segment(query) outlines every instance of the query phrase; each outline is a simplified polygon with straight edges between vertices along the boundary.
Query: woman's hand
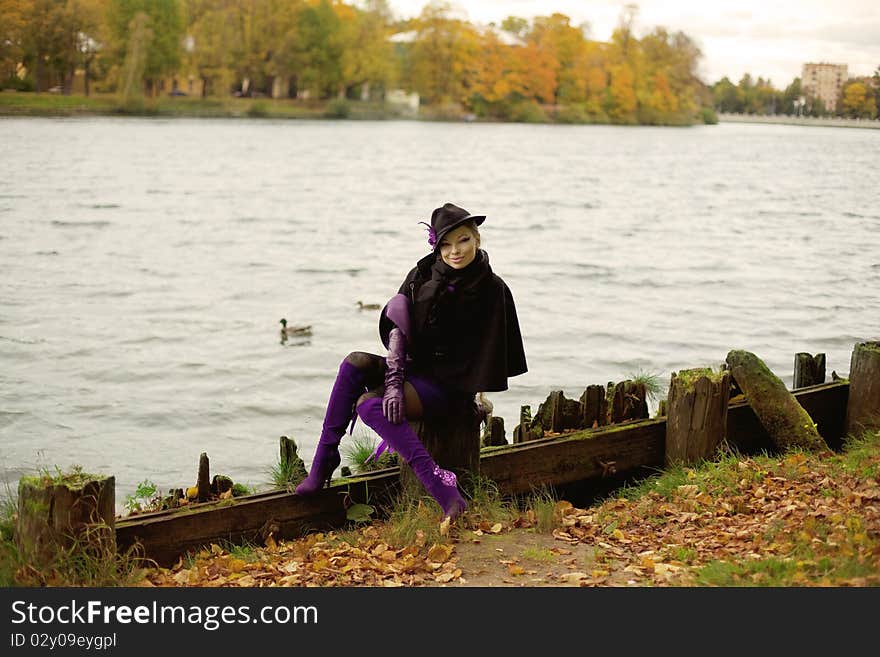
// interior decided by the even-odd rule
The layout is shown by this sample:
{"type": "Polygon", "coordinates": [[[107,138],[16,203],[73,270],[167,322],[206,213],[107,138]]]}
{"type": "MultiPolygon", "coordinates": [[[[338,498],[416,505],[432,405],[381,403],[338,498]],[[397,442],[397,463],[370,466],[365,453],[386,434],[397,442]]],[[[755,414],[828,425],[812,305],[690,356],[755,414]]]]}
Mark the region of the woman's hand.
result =
{"type": "Polygon", "coordinates": [[[393,424],[399,424],[405,420],[404,394],[403,390],[404,378],[404,365],[406,357],[405,347],[406,343],[405,334],[396,327],[389,333],[387,363],[382,408],[384,417],[393,424]]]}

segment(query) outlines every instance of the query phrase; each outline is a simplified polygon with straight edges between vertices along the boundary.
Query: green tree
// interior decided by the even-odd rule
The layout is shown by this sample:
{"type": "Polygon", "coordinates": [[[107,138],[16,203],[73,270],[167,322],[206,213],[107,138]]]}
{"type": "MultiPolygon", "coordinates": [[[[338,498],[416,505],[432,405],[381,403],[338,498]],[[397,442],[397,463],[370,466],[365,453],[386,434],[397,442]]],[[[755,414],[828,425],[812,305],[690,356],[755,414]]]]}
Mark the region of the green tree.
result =
{"type": "Polygon", "coordinates": [[[738,113],[742,112],[743,104],[739,89],[725,76],[712,87],[714,106],[717,111],[721,112],[738,113]]]}
{"type": "Polygon", "coordinates": [[[162,78],[176,72],[181,64],[181,53],[184,34],[184,24],[181,0],[110,0],[108,8],[108,23],[115,41],[116,60],[122,62],[129,51],[129,42],[135,24],[131,21],[140,12],[149,18],[148,25],[153,35],[147,46],[143,75],[143,80],[146,89],[151,96],[155,93],[162,78]]]}

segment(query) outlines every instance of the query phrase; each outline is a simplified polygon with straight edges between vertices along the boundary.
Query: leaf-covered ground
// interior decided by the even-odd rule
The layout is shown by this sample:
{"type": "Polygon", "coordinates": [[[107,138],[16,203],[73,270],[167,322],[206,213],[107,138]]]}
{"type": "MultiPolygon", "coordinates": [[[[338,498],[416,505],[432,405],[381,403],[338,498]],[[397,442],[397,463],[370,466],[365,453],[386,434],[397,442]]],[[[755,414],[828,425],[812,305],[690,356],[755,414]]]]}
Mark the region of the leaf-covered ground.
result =
{"type": "Polygon", "coordinates": [[[589,508],[578,508],[563,500],[552,505],[550,524],[542,520],[540,509],[530,508],[496,522],[468,515],[445,536],[418,531],[412,540],[394,543],[388,520],[343,533],[316,534],[294,541],[268,541],[266,546],[228,549],[215,545],[178,563],[173,569],[148,569],[142,586],[819,586],[878,586],[880,577],[880,431],[853,444],[845,453],[796,453],[775,457],[730,457],[695,469],[679,468],[589,508]]]}

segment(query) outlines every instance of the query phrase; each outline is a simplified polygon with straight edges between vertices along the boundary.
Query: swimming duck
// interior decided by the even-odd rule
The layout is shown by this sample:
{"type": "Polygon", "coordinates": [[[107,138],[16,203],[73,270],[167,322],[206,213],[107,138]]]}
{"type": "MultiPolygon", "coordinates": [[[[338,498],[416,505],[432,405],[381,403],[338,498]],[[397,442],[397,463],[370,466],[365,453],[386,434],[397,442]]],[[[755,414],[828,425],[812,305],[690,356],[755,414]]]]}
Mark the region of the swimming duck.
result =
{"type": "Polygon", "coordinates": [[[378,304],[371,303],[369,304],[365,304],[361,301],[357,301],[360,310],[378,310],[382,307],[378,304]]]}
{"type": "Polygon", "coordinates": [[[280,332],[283,340],[288,337],[298,336],[302,337],[304,336],[312,336],[312,325],[298,326],[287,326],[287,320],[283,318],[279,320],[282,325],[280,332]]]}

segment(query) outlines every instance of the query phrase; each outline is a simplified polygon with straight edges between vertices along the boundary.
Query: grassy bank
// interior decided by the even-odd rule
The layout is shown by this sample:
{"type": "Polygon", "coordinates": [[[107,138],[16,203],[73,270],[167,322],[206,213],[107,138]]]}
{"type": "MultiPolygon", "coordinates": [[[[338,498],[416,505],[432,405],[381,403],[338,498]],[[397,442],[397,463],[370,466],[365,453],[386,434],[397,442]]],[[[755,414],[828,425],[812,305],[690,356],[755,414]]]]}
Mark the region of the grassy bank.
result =
{"type": "Polygon", "coordinates": [[[258,98],[235,98],[159,97],[126,104],[114,95],[64,95],[41,93],[5,92],[0,94],[0,116],[26,116],[59,117],[84,116],[127,116],[214,118],[275,118],[279,119],[334,118],[384,119],[399,118],[399,112],[376,103],[363,103],[347,101],[312,102],[258,98]]]}
{"type": "Polygon", "coordinates": [[[673,468],[583,510],[540,493],[519,506],[498,497],[489,484],[477,488],[467,513],[446,535],[438,531],[438,508],[429,498],[397,506],[383,521],[354,523],[347,531],[315,534],[291,542],[268,538],[265,545],[216,545],[184,558],[172,569],[155,568],[131,555],[69,565],[61,554],[56,565],[38,571],[19,561],[10,536],[15,507],[7,505],[0,527],[0,582],[4,585],[56,585],[100,582],[109,585],[137,582],[147,586],[441,586],[880,586],[880,430],[847,442],[844,451],[746,457],[732,454],[697,468],[673,468]]]}
{"type": "MultiPolygon", "coordinates": [[[[210,118],[331,119],[356,119],[379,120],[410,118],[427,121],[464,121],[586,124],[609,124],[609,118],[592,116],[575,107],[556,107],[546,110],[534,103],[522,103],[487,114],[487,118],[479,118],[458,105],[448,104],[421,107],[417,116],[408,116],[400,108],[379,102],[368,102],[337,99],[326,101],[308,101],[285,99],[227,97],[223,98],[175,97],[163,96],[126,103],[114,94],[71,95],[67,96],[58,94],[0,91],[0,116],[68,117],[81,116],[132,116],[210,118]]],[[[685,126],[693,124],[687,116],[668,117],[665,125],[685,126]]],[[[701,122],[716,123],[713,112],[705,107],[701,116],[701,122]]]]}

